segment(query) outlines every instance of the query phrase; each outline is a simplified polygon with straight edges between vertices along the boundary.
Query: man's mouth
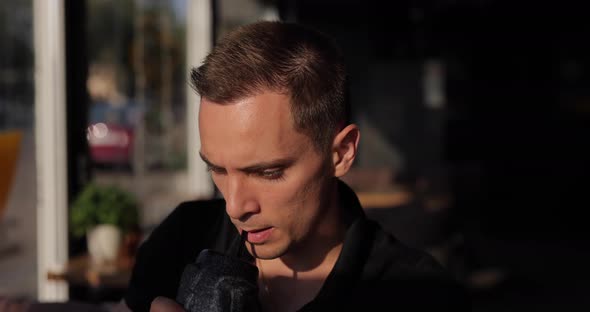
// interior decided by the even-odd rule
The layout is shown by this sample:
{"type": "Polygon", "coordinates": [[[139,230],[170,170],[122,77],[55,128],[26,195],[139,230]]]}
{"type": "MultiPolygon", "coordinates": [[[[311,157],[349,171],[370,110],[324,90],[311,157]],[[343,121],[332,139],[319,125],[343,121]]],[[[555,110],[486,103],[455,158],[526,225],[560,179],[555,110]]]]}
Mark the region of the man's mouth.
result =
{"type": "Polygon", "coordinates": [[[274,228],[272,227],[265,227],[267,228],[254,229],[249,231],[243,230],[247,232],[247,241],[253,244],[261,244],[268,240],[274,228]]]}

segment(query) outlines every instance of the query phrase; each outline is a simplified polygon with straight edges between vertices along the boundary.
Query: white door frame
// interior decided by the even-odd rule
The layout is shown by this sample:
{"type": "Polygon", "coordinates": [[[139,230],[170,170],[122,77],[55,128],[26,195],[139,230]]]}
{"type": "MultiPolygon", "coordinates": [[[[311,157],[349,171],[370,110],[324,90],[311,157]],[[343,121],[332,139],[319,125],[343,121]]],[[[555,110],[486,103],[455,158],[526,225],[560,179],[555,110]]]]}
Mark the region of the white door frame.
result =
{"type": "Polygon", "coordinates": [[[65,65],[65,29],[64,0],[33,0],[33,11],[35,76],[35,138],[37,170],[37,255],[38,299],[42,301],[63,301],[68,299],[68,291],[66,282],[50,281],[46,278],[48,271],[62,269],[68,258],[67,172],[66,131],[65,65]]]}
{"type": "MultiPolygon", "coordinates": [[[[200,104],[200,98],[191,87],[187,87],[186,95],[187,103],[186,113],[187,137],[188,181],[187,186],[189,188],[188,193],[197,198],[211,198],[214,190],[212,180],[206,170],[206,165],[201,159],[199,155],[200,145],[200,139],[198,125],[198,111],[200,104]]],[[[190,76],[190,70],[194,67],[199,66],[206,56],[210,51],[212,47],[212,9],[210,0],[187,0],[187,36],[186,40],[187,54],[187,61],[186,59],[187,68],[186,73],[187,81],[190,76]]]]}

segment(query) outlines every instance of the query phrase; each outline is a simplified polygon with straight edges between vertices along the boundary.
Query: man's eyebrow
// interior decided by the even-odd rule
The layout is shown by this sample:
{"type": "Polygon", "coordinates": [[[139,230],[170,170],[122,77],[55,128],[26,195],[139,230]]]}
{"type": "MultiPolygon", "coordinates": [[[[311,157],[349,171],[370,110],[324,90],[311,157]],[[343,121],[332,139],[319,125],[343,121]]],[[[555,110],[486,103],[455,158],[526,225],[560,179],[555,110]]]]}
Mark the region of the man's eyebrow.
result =
{"type": "MultiPolygon", "coordinates": [[[[262,162],[238,169],[239,170],[245,172],[255,172],[271,168],[284,167],[288,167],[295,162],[295,158],[282,158],[266,162],[262,162]]],[[[222,167],[214,164],[209,160],[201,153],[199,153],[200,156],[205,163],[209,166],[215,168],[222,168],[222,167]]]]}
{"type": "Polygon", "coordinates": [[[199,154],[201,158],[206,164],[207,166],[215,168],[222,168],[219,166],[215,165],[209,161],[200,151],[199,154]]]}
{"type": "Polygon", "coordinates": [[[296,159],[292,158],[284,158],[282,159],[278,159],[266,162],[263,162],[252,165],[242,168],[238,169],[241,171],[246,172],[258,172],[266,169],[275,168],[284,168],[288,167],[294,163],[296,159]]]}

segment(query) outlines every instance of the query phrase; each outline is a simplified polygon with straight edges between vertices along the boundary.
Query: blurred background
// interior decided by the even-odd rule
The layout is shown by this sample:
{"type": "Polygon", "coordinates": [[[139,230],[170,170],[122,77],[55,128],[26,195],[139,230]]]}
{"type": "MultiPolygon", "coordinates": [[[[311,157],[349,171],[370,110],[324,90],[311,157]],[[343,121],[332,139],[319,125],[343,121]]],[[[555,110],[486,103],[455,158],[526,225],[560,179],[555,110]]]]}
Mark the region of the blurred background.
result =
{"type": "Polygon", "coordinates": [[[116,302],[124,293],[136,247],[180,201],[218,196],[198,156],[197,99],[188,85],[188,69],[199,64],[216,40],[235,27],[259,20],[280,20],[304,23],[333,36],[343,49],[349,72],[349,99],[352,106],[351,119],[361,127],[362,137],[358,162],[345,180],[356,190],[368,215],[406,244],[430,252],[469,289],[475,311],[510,311],[525,308],[540,311],[588,311],[587,283],[590,276],[586,218],[590,153],[587,147],[590,130],[590,27],[585,4],[566,0],[552,3],[498,0],[410,0],[389,2],[348,0],[159,0],[20,0],[0,3],[0,295],[44,301],[116,302]],[[105,187],[105,198],[129,198],[131,213],[103,222],[119,225],[123,232],[116,258],[96,261],[85,230],[103,219],[86,202],[99,201],[102,195],[86,195],[105,187]],[[81,227],[82,235],[71,232],[81,227]]]}

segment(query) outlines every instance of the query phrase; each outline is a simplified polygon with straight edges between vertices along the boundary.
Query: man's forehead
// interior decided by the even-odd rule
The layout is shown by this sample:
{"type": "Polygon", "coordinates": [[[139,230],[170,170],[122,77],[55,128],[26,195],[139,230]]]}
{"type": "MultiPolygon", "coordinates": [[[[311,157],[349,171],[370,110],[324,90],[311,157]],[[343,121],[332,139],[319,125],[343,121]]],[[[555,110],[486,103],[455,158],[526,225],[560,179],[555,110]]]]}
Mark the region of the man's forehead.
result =
{"type": "MultiPolygon", "coordinates": [[[[220,103],[211,100],[205,97],[202,99],[199,117],[200,123],[204,123],[207,127],[211,126],[210,120],[221,121],[242,127],[242,130],[256,130],[261,123],[267,131],[282,131],[294,129],[293,117],[291,118],[290,98],[286,95],[274,92],[265,92],[233,101],[220,103]]],[[[239,127],[233,127],[237,131],[239,127]]]]}
{"type": "Polygon", "coordinates": [[[211,99],[205,96],[201,97],[201,106],[206,106],[211,105],[214,107],[226,108],[237,107],[252,105],[251,109],[259,108],[262,110],[277,109],[284,110],[290,113],[291,107],[291,99],[289,94],[270,90],[262,90],[264,91],[257,92],[250,95],[244,96],[229,100],[219,100],[211,99]]]}
{"type": "Polygon", "coordinates": [[[246,163],[271,161],[275,159],[291,157],[312,142],[307,137],[295,130],[292,119],[290,115],[289,98],[283,94],[268,92],[229,103],[217,103],[206,98],[202,98],[199,122],[201,141],[201,151],[211,162],[225,162],[231,159],[242,164],[246,163]]]}

